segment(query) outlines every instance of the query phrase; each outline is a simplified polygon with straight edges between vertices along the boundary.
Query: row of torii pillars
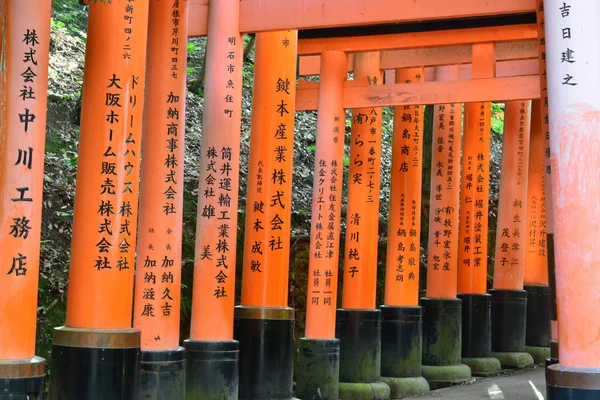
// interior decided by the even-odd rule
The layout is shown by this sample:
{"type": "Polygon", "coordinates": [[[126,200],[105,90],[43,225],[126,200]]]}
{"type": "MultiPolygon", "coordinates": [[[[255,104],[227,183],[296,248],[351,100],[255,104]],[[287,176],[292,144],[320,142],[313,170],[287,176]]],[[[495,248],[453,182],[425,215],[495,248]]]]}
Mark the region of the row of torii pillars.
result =
{"type": "MultiPolygon", "coordinates": [[[[543,355],[548,341],[545,312],[552,312],[554,347],[547,371],[549,399],[577,399],[598,394],[597,374],[600,358],[593,299],[600,272],[594,247],[600,233],[594,224],[600,187],[592,172],[597,168],[598,53],[589,38],[598,37],[600,5],[548,1],[540,7],[540,56],[541,99],[507,101],[493,290],[486,294],[490,103],[466,103],[461,173],[461,107],[457,104],[435,105],[427,296],[418,300],[423,106],[406,104],[396,107],[395,115],[385,303],[378,311],[375,302],[381,131],[381,108],[353,109],[342,309],[336,310],[345,120],[343,98],[348,56],[342,51],[326,51],[321,54],[315,171],[305,337],[300,342],[296,398],[386,398],[428,390],[428,384],[468,379],[472,373],[494,373],[504,365],[521,366],[532,363],[525,347],[527,314],[527,342],[543,355]],[[552,279],[555,260],[558,312],[544,305],[548,298],[548,274],[552,279]]],[[[242,305],[234,308],[236,239],[238,203],[243,42],[239,30],[239,0],[210,2],[191,336],[179,347],[186,54],[188,1],[114,1],[90,3],[73,237],[66,324],[54,331],[50,391],[52,399],[138,398],[139,390],[147,398],[223,399],[292,398],[294,309],[287,307],[297,31],[257,33],[242,297],[242,305]]],[[[35,355],[35,341],[51,1],[7,0],[0,3],[2,30],[0,74],[2,148],[0,185],[2,212],[0,295],[0,395],[9,398],[42,398],[46,362],[35,355]]],[[[382,82],[377,53],[356,53],[355,78],[382,82]]],[[[473,79],[494,76],[493,44],[474,54],[473,79]]],[[[422,68],[397,70],[396,82],[417,81],[425,76],[422,68]]],[[[436,68],[436,81],[458,80],[458,66],[436,68]]]]}

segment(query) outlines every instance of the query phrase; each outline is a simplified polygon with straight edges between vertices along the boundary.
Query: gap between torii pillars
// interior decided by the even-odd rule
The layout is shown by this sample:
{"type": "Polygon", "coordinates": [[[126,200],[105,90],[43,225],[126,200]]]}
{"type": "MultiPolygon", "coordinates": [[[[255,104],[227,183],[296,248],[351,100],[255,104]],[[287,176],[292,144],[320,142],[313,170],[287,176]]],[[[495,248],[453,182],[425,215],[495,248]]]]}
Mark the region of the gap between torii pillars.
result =
{"type": "Polygon", "coordinates": [[[43,178],[50,32],[51,1],[9,0],[0,3],[0,149],[0,222],[2,226],[0,236],[0,348],[0,392],[2,397],[39,399],[43,397],[45,386],[45,359],[35,356],[38,287],[42,209],[43,178]]]}
{"type": "Polygon", "coordinates": [[[243,39],[239,32],[239,0],[218,0],[209,3],[209,30],[207,38],[206,73],[204,96],[203,131],[199,180],[191,327],[190,338],[183,343],[186,350],[186,396],[187,400],[222,399],[238,399],[238,363],[239,349],[238,342],[233,339],[233,324],[236,266],[236,248],[239,177],[243,55],[243,39]]]}
{"type": "MultiPolygon", "coordinates": [[[[466,365],[461,363],[461,301],[457,296],[457,268],[458,246],[461,136],[462,130],[462,109],[461,104],[434,105],[431,174],[431,187],[428,256],[427,283],[426,297],[420,300],[423,310],[423,360],[422,373],[432,387],[463,381],[471,377],[471,369],[466,365]]],[[[450,81],[458,79],[459,66],[448,66],[435,68],[436,81],[450,81]]]]}
{"type": "Polygon", "coordinates": [[[84,83],[71,260],[67,302],[66,326],[56,328],[52,350],[51,399],[136,399],[139,394],[140,331],[131,328],[132,320],[135,248],[138,211],[139,167],[144,97],[148,1],[136,1],[134,7],[129,1],[89,2],[89,13],[84,83]],[[112,33],[106,34],[107,27],[112,33]]]}
{"type": "Polygon", "coordinates": [[[294,309],[288,307],[288,295],[292,194],[292,184],[297,52],[297,31],[256,33],[256,45],[252,107],[252,121],[246,211],[245,236],[241,306],[235,308],[234,338],[239,342],[240,354],[239,399],[293,399],[294,332],[294,309]]]}
{"type": "MultiPolygon", "coordinates": [[[[487,292],[488,265],[487,261],[488,247],[488,226],[490,163],[491,102],[480,102],[464,104],[464,130],[461,177],[459,241],[458,242],[458,296],[462,301],[462,361],[470,367],[474,375],[488,375],[501,371],[500,362],[491,355],[491,297],[487,292]]],[[[473,79],[495,77],[495,44],[491,43],[473,44],[473,79]]]]}
{"type": "Polygon", "coordinates": [[[526,232],[524,262],[524,288],[527,292],[526,347],[526,351],[531,354],[536,364],[542,364],[550,355],[551,327],[550,320],[550,292],[548,284],[548,260],[547,256],[546,207],[544,192],[544,157],[545,143],[543,127],[541,99],[534,99],[532,103],[527,194],[527,205],[526,232]]]}
{"type": "MultiPolygon", "coordinates": [[[[363,108],[352,110],[352,121],[350,143],[350,159],[348,187],[348,198],[344,255],[344,269],[342,303],[342,308],[337,310],[336,319],[336,336],[340,341],[340,399],[385,399],[390,397],[390,389],[388,385],[380,381],[381,351],[381,312],[376,308],[378,239],[381,160],[382,108],[363,108]]],[[[370,85],[383,85],[382,75],[379,66],[380,52],[355,53],[354,79],[367,79],[370,85]]]]}
{"type": "Polygon", "coordinates": [[[492,296],[492,351],[505,367],[522,368],[533,364],[532,356],[525,352],[527,293],[523,290],[525,245],[527,236],[526,222],[527,208],[527,192],[531,114],[531,101],[506,101],[498,211],[493,288],[490,292],[492,296]]]}
{"type": "Polygon", "coordinates": [[[315,166],[312,207],[305,338],[300,338],[299,349],[299,357],[295,398],[309,400],[319,396],[323,400],[339,400],[339,373],[340,341],[335,338],[341,206],[343,171],[345,124],[345,111],[342,104],[343,86],[347,78],[347,55],[340,51],[326,51],[321,54],[321,62],[316,139],[315,166]]]}
{"type": "MultiPolygon", "coordinates": [[[[392,153],[390,205],[387,240],[385,291],[384,305],[380,307],[382,320],[381,367],[382,380],[390,386],[391,398],[401,398],[405,396],[418,395],[429,391],[429,384],[421,375],[422,355],[422,308],[418,305],[420,266],[420,245],[422,189],[423,132],[425,107],[421,105],[395,107],[392,146],[392,153]]],[[[423,82],[425,78],[423,67],[396,69],[396,83],[423,82]]]]}
{"type": "Polygon", "coordinates": [[[144,115],[136,270],[133,326],[141,331],[141,398],[174,399],[184,398],[185,393],[185,351],[179,344],[183,199],[183,177],[185,122],[188,0],[150,0],[149,11],[149,32],[148,39],[146,96],[144,115]]]}
{"type": "Polygon", "coordinates": [[[590,399],[600,397],[599,373],[600,363],[600,342],[598,336],[600,317],[597,309],[598,287],[600,283],[600,257],[597,249],[600,238],[599,212],[600,208],[600,185],[597,174],[600,167],[598,155],[600,151],[599,131],[600,123],[600,53],[596,41],[600,34],[600,4],[596,1],[556,1],[546,0],[544,6],[547,55],[551,156],[552,164],[552,186],[556,265],[556,282],[560,355],[559,364],[550,365],[547,370],[547,399],[552,400],[590,399]]]}

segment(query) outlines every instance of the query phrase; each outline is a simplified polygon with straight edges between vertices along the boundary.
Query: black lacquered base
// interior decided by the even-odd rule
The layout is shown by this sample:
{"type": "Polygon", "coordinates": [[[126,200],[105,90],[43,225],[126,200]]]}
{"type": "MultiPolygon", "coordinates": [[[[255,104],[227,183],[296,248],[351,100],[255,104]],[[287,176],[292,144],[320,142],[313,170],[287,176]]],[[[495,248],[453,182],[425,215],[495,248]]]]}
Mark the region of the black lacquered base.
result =
{"type": "Polygon", "coordinates": [[[596,400],[600,399],[600,369],[569,368],[558,364],[549,365],[546,372],[547,386],[547,400],[596,400]]]}
{"type": "Polygon", "coordinates": [[[549,348],[551,339],[550,310],[550,288],[547,286],[524,286],[527,293],[526,339],[526,346],[533,347],[538,347],[549,348]]]}
{"type": "Polygon", "coordinates": [[[52,350],[50,400],[103,400],[107,399],[124,400],[139,400],[140,376],[140,331],[132,329],[112,330],[87,330],[64,327],[56,328],[52,350]]]}
{"type": "Polygon", "coordinates": [[[239,349],[237,341],[205,342],[188,339],[183,342],[186,350],[186,400],[238,400],[238,363],[239,349]]]}
{"type": "Polygon", "coordinates": [[[390,377],[421,377],[422,350],[422,311],[421,307],[399,307],[381,306],[381,376],[390,377]]]}
{"type": "Polygon", "coordinates": [[[235,311],[234,339],[238,341],[240,354],[239,367],[239,400],[265,399],[280,400],[290,400],[293,396],[293,365],[294,359],[293,350],[294,309],[288,308],[275,308],[238,306],[235,311]]]}
{"type": "Polygon", "coordinates": [[[0,361],[0,400],[44,400],[45,378],[45,359],[38,357],[32,357],[34,358],[22,360],[0,361]]]}
{"type": "Polygon", "coordinates": [[[140,400],[179,400],[185,398],[185,350],[182,346],[177,349],[169,351],[142,351],[141,356],[140,370],[141,394],[140,400]]]}
{"type": "Polygon", "coordinates": [[[559,350],[558,341],[552,340],[551,339],[550,348],[550,358],[556,362],[554,363],[558,363],[559,359],[559,350]]]}
{"type": "Polygon", "coordinates": [[[315,399],[330,400],[339,400],[339,377],[340,355],[340,343],[338,339],[315,339],[301,338],[299,344],[299,356],[295,397],[301,400],[311,400],[315,399]]]}

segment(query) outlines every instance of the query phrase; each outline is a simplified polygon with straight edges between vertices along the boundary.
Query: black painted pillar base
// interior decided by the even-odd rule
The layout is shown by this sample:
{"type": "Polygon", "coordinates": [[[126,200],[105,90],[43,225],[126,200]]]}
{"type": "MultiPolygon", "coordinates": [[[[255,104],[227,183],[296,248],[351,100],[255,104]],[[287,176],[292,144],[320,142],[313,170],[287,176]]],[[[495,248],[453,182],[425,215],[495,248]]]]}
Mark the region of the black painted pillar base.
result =
{"type": "Polygon", "coordinates": [[[103,400],[107,399],[122,400],[139,400],[140,386],[140,331],[135,329],[95,330],[64,327],[55,328],[54,340],[52,350],[50,400],[103,400]]]}
{"type": "Polygon", "coordinates": [[[315,399],[326,400],[339,400],[339,379],[340,357],[340,341],[337,339],[317,339],[301,338],[299,344],[299,356],[295,397],[301,400],[311,400],[315,399]]]}
{"type": "Polygon", "coordinates": [[[423,377],[427,379],[432,389],[443,387],[462,382],[471,378],[471,370],[467,365],[463,364],[461,359],[462,327],[461,299],[449,299],[421,298],[421,303],[423,310],[423,344],[422,371],[423,377]]]}
{"type": "Polygon", "coordinates": [[[186,400],[238,400],[238,365],[239,347],[237,341],[197,341],[189,339],[184,341],[184,345],[186,352],[186,375],[185,379],[186,389],[186,400]]]}
{"type": "Polygon", "coordinates": [[[558,363],[559,361],[559,350],[558,341],[554,340],[551,340],[550,347],[550,358],[554,363],[558,363]]]}
{"type": "Polygon", "coordinates": [[[549,286],[528,285],[523,288],[527,291],[527,307],[526,330],[526,351],[531,354],[536,364],[544,364],[544,360],[550,356],[551,327],[550,324],[550,290],[549,286]]]}
{"type": "Polygon", "coordinates": [[[364,400],[390,399],[390,390],[386,383],[380,382],[381,362],[381,310],[360,310],[338,309],[336,319],[336,336],[340,341],[340,399],[364,400]]]}
{"type": "Polygon", "coordinates": [[[155,351],[142,351],[140,364],[141,400],[179,400],[185,398],[185,350],[182,346],[175,350],[155,351]]]}
{"type": "Polygon", "coordinates": [[[45,378],[45,359],[36,356],[30,359],[16,360],[0,360],[0,400],[44,400],[45,378]]]}
{"type": "Polygon", "coordinates": [[[500,372],[501,368],[500,361],[492,356],[491,343],[491,296],[488,294],[459,294],[458,298],[462,300],[462,362],[471,368],[472,375],[477,376],[491,376],[500,372]]]}
{"type": "Polygon", "coordinates": [[[294,348],[293,344],[294,318],[294,309],[286,307],[257,307],[237,306],[235,312],[234,339],[238,341],[240,354],[239,367],[239,400],[263,399],[280,400],[291,400],[293,396],[293,376],[294,348]]]}
{"type": "Polygon", "coordinates": [[[489,291],[492,297],[491,317],[492,319],[492,351],[495,357],[499,359],[503,367],[522,369],[534,364],[532,356],[526,352],[526,329],[527,307],[527,292],[523,290],[496,290],[494,289],[489,291]]]}
{"type": "Polygon", "coordinates": [[[547,384],[547,400],[595,400],[600,399],[600,369],[576,368],[562,366],[560,363],[548,366],[546,374],[547,384]]]}
{"type": "Polygon", "coordinates": [[[381,381],[389,385],[392,399],[398,399],[408,396],[423,394],[429,391],[429,384],[422,376],[421,372],[422,354],[422,310],[420,306],[410,307],[384,306],[380,307],[381,313],[381,381]]]}

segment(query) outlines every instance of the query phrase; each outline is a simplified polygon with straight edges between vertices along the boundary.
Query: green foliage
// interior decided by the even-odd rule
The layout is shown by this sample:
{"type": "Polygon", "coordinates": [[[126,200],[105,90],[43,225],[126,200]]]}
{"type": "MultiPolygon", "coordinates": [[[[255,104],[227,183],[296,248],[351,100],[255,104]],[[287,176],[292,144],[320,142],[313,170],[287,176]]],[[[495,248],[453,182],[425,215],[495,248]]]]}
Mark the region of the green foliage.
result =
{"type": "Polygon", "coordinates": [[[499,134],[503,134],[504,124],[504,103],[492,103],[491,110],[491,126],[493,131],[499,134]]]}

